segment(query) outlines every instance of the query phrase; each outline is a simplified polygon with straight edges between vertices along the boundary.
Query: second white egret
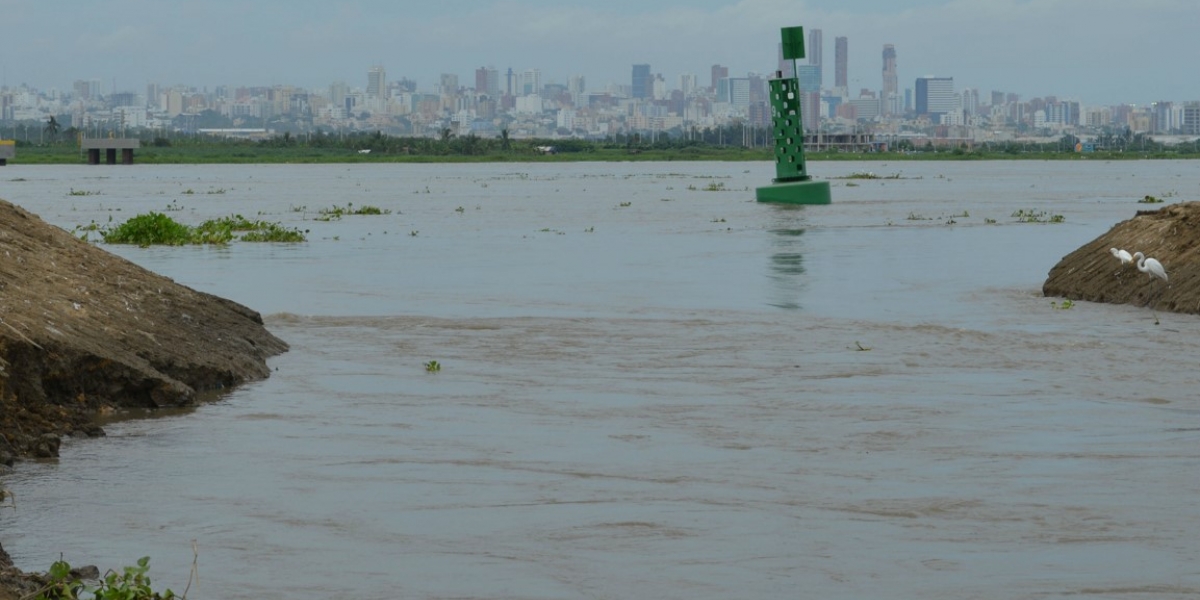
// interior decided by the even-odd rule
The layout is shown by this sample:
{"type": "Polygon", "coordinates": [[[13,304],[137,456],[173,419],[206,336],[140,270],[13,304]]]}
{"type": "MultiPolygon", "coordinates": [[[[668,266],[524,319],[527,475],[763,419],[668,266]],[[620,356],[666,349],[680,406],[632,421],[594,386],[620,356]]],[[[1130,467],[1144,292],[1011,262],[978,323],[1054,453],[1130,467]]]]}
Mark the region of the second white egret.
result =
{"type": "Polygon", "coordinates": [[[1147,273],[1152,277],[1157,277],[1167,282],[1168,276],[1164,268],[1160,262],[1153,258],[1145,257],[1143,253],[1139,251],[1133,254],[1133,258],[1137,260],[1137,267],[1139,271],[1147,273]]]}

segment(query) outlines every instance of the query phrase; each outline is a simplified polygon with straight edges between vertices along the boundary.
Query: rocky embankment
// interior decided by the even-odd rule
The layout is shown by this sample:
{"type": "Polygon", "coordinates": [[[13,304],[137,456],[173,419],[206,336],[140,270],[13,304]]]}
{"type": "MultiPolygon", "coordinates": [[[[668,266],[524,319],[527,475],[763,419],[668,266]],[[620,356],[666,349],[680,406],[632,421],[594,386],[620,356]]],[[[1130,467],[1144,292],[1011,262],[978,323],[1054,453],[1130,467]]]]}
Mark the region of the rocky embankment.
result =
{"type": "MultiPolygon", "coordinates": [[[[11,465],[16,457],[47,458],[57,456],[62,435],[103,435],[94,418],[100,414],[135,408],[192,406],[202,396],[269,375],[266,358],[287,351],[287,345],[264,328],[260,314],[234,302],[188,288],[85,242],[10,203],[0,200],[0,463],[11,465]]],[[[0,548],[0,580],[8,557],[0,548]]],[[[6,596],[0,583],[0,600],[6,596]]]]}
{"type": "Polygon", "coordinates": [[[1165,206],[1161,209],[1139,211],[1133,218],[1114,225],[1109,231],[1064,257],[1050,271],[1043,288],[1044,295],[1079,300],[1125,304],[1147,307],[1161,311],[1200,314],[1200,202],[1189,202],[1165,206]],[[1111,248],[1125,249],[1132,254],[1139,251],[1160,261],[1165,268],[1168,278],[1166,282],[1139,271],[1134,263],[1123,264],[1109,252],[1111,248]]]}

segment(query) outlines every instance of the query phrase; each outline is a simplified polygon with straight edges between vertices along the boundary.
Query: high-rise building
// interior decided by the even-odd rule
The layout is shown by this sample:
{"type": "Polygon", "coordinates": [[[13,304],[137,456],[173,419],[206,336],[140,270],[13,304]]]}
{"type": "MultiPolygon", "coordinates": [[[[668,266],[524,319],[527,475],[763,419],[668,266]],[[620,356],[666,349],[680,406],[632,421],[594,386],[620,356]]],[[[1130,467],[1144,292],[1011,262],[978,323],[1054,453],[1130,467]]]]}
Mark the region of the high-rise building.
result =
{"type": "Polygon", "coordinates": [[[751,79],[747,77],[741,78],[726,78],[718,82],[718,101],[729,103],[736,107],[745,108],[749,106],[751,102],[751,79]]]}
{"type": "Polygon", "coordinates": [[[822,99],[819,92],[814,91],[810,92],[803,91],[803,87],[801,90],[801,119],[804,130],[810,132],[818,132],[820,128],[821,110],[822,99]]]}
{"type": "Polygon", "coordinates": [[[679,76],[679,89],[684,93],[685,97],[692,95],[695,91],[697,87],[696,75],[692,74],[683,74],[679,76]]]}
{"type": "MultiPolygon", "coordinates": [[[[1151,104],[1150,109],[1152,114],[1151,133],[1168,133],[1172,130],[1180,127],[1180,123],[1175,122],[1176,113],[1174,103],[1167,101],[1159,101],[1151,104]]],[[[1182,115],[1181,111],[1177,114],[1182,115]]]]}
{"type": "Polygon", "coordinates": [[[83,80],[76,80],[73,84],[73,89],[76,96],[81,99],[88,100],[100,97],[99,85],[98,81],[94,80],[85,81],[83,80]]]}
{"type": "Polygon", "coordinates": [[[1185,135],[1195,135],[1200,134],[1200,102],[1184,102],[1182,113],[1182,130],[1185,135]]]}
{"type": "Polygon", "coordinates": [[[480,95],[485,95],[494,97],[500,95],[499,76],[498,70],[493,66],[476,68],[475,77],[475,92],[480,95]]]}
{"type": "Polygon", "coordinates": [[[444,73],[440,75],[438,88],[441,95],[446,96],[453,96],[457,95],[458,89],[458,76],[455,74],[450,74],[444,73]]]}
{"type": "Polygon", "coordinates": [[[848,41],[847,37],[841,36],[835,38],[835,87],[844,91],[848,90],[848,41]]]}
{"type": "Polygon", "coordinates": [[[883,62],[882,73],[882,98],[886,99],[890,96],[898,93],[898,81],[896,63],[896,52],[893,44],[885,44],[883,48],[882,57],[883,62]]]}
{"type": "Polygon", "coordinates": [[[720,81],[728,77],[728,68],[720,65],[713,65],[711,68],[711,82],[710,89],[715,92],[717,89],[720,81]]]}
{"type": "Polygon", "coordinates": [[[479,95],[485,95],[489,94],[487,78],[487,69],[483,67],[475,69],[475,92],[479,95]]]}
{"type": "Polygon", "coordinates": [[[796,77],[801,91],[805,93],[819,92],[821,83],[821,69],[818,65],[798,65],[796,77]]]}
{"type": "Polygon", "coordinates": [[[808,50],[807,52],[808,64],[818,66],[822,66],[822,57],[823,41],[821,29],[812,29],[807,33],[808,37],[808,50]]]}
{"type": "Polygon", "coordinates": [[[529,69],[519,75],[517,89],[517,95],[521,96],[540,95],[542,86],[540,69],[529,69]]]}
{"type": "Polygon", "coordinates": [[[782,77],[787,78],[795,77],[796,75],[793,68],[794,66],[794,61],[790,59],[785,59],[783,53],[783,46],[782,43],[777,44],[777,71],[782,77]]]}
{"type": "Polygon", "coordinates": [[[816,93],[823,87],[823,38],[821,29],[812,29],[807,33],[808,37],[808,45],[807,56],[809,65],[817,67],[817,76],[816,87],[809,91],[816,93]]]}
{"type": "Polygon", "coordinates": [[[937,77],[929,76],[916,79],[916,106],[915,111],[917,115],[939,116],[960,109],[959,100],[955,94],[953,77],[937,77]]]}
{"type": "Polygon", "coordinates": [[[573,97],[577,104],[579,99],[586,91],[585,77],[581,75],[570,76],[568,80],[568,91],[573,97]]]}
{"type": "Polygon", "coordinates": [[[642,99],[652,98],[654,78],[651,74],[649,64],[638,64],[632,66],[632,78],[631,85],[633,98],[642,99]]]}
{"type": "Polygon", "coordinates": [[[974,88],[963,89],[961,96],[961,105],[966,115],[974,115],[979,113],[980,97],[979,91],[974,88]]]}
{"type": "Polygon", "coordinates": [[[159,109],[160,105],[160,90],[158,84],[151,83],[147,85],[146,98],[147,102],[146,107],[154,109],[159,109]]]}
{"type": "Polygon", "coordinates": [[[330,83],[329,91],[330,101],[332,105],[339,107],[344,106],[346,97],[349,96],[350,92],[349,86],[344,82],[339,82],[330,83]]]}
{"type": "Polygon", "coordinates": [[[385,69],[381,66],[374,66],[369,70],[368,75],[367,94],[368,98],[382,98],[386,89],[386,76],[385,69]]]}

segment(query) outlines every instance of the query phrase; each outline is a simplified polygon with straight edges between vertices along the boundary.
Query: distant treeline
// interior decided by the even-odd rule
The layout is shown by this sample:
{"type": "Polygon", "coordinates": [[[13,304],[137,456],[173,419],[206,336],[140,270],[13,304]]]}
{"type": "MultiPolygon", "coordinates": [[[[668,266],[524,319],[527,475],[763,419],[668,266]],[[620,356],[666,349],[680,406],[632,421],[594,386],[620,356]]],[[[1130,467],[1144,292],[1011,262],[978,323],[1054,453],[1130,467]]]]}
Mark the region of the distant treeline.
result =
{"type": "MultiPolygon", "coordinates": [[[[142,148],[136,151],[136,163],[360,162],[654,160],[772,160],[773,142],[770,129],[736,124],[717,128],[695,129],[673,135],[618,134],[602,139],[513,139],[505,129],[498,136],[458,135],[446,128],[436,137],[390,135],[383,132],[315,132],[296,134],[289,132],[257,140],[231,138],[195,133],[142,131],[128,134],[141,139],[142,148]]],[[[1200,158],[1200,140],[1167,146],[1144,134],[1126,132],[1102,134],[1087,143],[1087,152],[1076,152],[1081,140],[1071,135],[1044,142],[1014,141],[936,146],[930,142],[894,141],[885,150],[825,148],[807,155],[811,160],[934,159],[1002,159],[1025,158],[1059,159],[1078,158],[1118,159],[1127,158],[1200,158]]],[[[42,131],[33,136],[17,136],[18,156],[14,163],[79,163],[78,130],[70,128],[60,131],[42,131]]]]}

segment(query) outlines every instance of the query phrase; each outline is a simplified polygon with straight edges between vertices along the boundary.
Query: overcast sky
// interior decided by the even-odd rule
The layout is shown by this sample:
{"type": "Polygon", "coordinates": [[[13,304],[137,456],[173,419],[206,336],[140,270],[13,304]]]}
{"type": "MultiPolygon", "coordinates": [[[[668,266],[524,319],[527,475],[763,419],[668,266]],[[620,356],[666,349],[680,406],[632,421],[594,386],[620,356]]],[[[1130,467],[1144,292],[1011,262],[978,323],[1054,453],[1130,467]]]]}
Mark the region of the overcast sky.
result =
{"type": "Polygon", "coordinates": [[[601,89],[610,82],[629,83],[633,63],[647,63],[675,88],[680,74],[691,73],[707,86],[711,64],[728,65],[731,76],[774,71],[780,27],[797,25],[824,30],[825,85],[833,85],[833,38],[844,35],[849,41],[851,91],[881,88],[882,45],[895,44],[901,88],[912,88],[917,76],[954,76],[956,88],[978,87],[985,100],[992,89],[1020,94],[1022,98],[1053,95],[1091,105],[1200,100],[1200,80],[1195,67],[1200,0],[335,0],[0,0],[0,85],[68,89],[76,79],[100,79],[104,90],[144,92],[147,83],[205,86],[285,84],[324,91],[334,80],[365,88],[368,68],[382,64],[390,81],[407,76],[430,90],[441,73],[458,74],[461,85],[473,86],[476,67],[541,69],[544,82],[565,83],[571,75],[584,75],[588,89],[601,89]]]}

